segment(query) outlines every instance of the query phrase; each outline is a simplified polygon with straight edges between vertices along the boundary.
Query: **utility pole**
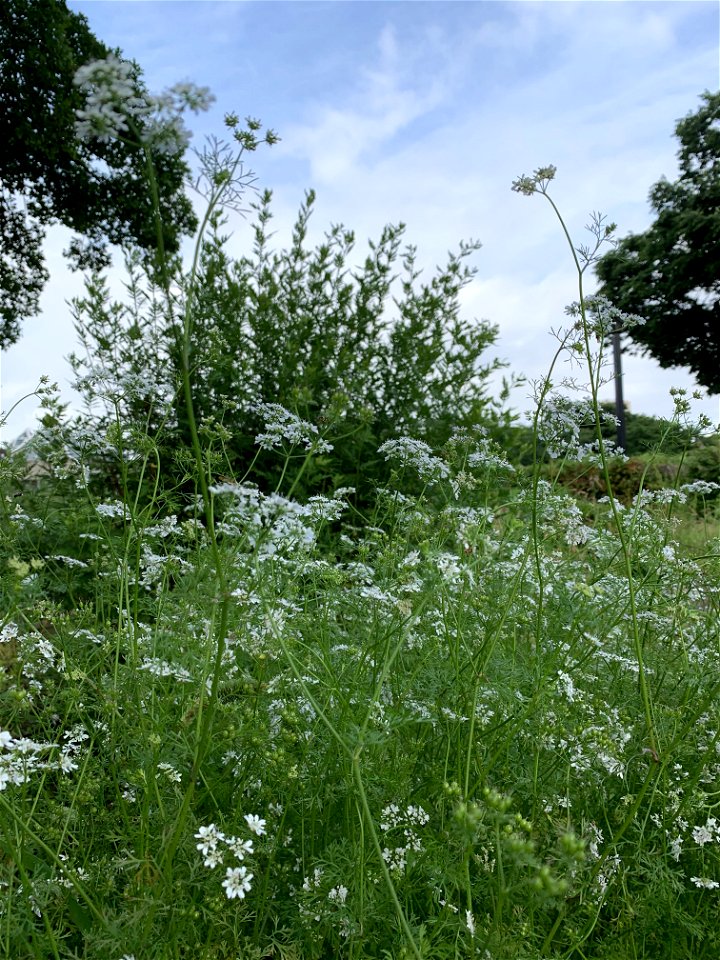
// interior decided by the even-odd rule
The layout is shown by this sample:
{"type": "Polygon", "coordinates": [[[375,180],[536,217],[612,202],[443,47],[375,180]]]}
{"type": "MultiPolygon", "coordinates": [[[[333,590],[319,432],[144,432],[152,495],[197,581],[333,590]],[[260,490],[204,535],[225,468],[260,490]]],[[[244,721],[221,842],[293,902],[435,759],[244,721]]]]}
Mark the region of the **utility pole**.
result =
{"type": "Polygon", "coordinates": [[[615,415],[617,419],[617,433],[616,440],[618,448],[626,449],[626,421],[623,395],[622,372],[621,329],[614,329],[612,332],[614,367],[615,393],[615,415]]]}

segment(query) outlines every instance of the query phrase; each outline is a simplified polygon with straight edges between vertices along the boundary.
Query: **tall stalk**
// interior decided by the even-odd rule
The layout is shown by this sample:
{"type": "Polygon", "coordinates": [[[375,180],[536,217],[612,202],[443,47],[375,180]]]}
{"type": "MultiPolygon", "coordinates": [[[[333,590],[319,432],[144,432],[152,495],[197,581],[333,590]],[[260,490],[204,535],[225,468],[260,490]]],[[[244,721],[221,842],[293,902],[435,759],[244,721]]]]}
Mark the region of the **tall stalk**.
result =
{"type": "MultiPolygon", "coordinates": [[[[186,779],[186,789],[171,833],[164,846],[160,867],[168,886],[171,882],[173,859],[184,833],[200,772],[210,744],[217,705],[223,660],[227,642],[229,611],[231,598],[215,529],[214,510],[205,456],[199,436],[196,419],[190,358],[194,321],[194,308],[200,259],[206,232],[213,219],[215,212],[236,196],[242,180],[243,157],[246,151],[256,149],[259,141],[255,134],[258,126],[256,121],[249,121],[248,131],[236,131],[234,135],[239,147],[233,159],[220,168],[216,168],[207,174],[209,186],[206,209],[197,233],[191,266],[185,286],[185,297],[178,339],[183,400],[188,423],[197,484],[199,488],[206,520],[206,530],[217,587],[218,615],[214,616],[208,638],[212,650],[211,683],[207,697],[205,683],[201,684],[197,713],[196,737],[192,764],[186,779]]],[[[164,244],[157,178],[149,147],[143,143],[152,202],[160,265],[160,277],[164,295],[167,321],[174,328],[170,276],[164,244]]],[[[153,908],[147,917],[146,926],[148,933],[155,913],[153,908]]],[[[275,135],[268,131],[263,142],[274,143],[275,135]]],[[[228,118],[228,126],[233,127],[232,118],[228,118]]]]}
{"type": "MultiPolygon", "coordinates": [[[[588,307],[584,289],[584,275],[587,268],[595,261],[597,252],[603,243],[607,242],[615,226],[609,225],[603,229],[599,216],[595,222],[596,244],[592,250],[576,250],[565,222],[557,206],[548,192],[548,185],[555,175],[555,168],[551,166],[536,171],[534,177],[520,177],[513,185],[514,191],[529,195],[539,193],[549,202],[561,226],[571,252],[577,275],[578,289],[578,305],[583,350],[589,374],[593,415],[602,470],[614,523],[620,543],[627,583],[633,644],[638,666],[639,689],[642,701],[649,746],[652,756],[658,758],[658,745],[653,716],[652,702],[646,672],[636,604],[636,589],[627,534],[623,526],[613,493],[604,438],[602,432],[602,421],[598,399],[598,389],[597,374],[593,366],[591,344],[591,325],[587,314],[588,307]],[[582,254],[583,264],[577,253],[582,254]]],[[[598,332],[601,342],[602,351],[602,332],[598,332]]]]}

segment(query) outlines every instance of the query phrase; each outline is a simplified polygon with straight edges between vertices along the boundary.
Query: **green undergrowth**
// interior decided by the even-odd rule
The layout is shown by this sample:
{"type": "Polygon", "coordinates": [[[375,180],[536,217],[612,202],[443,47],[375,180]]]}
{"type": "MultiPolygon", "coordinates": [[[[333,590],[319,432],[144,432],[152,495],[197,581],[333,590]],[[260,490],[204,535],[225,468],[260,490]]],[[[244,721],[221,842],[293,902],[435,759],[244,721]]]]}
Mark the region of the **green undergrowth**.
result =
{"type": "Polygon", "coordinates": [[[22,496],[5,515],[3,666],[0,822],[3,836],[1,949],[7,957],[461,957],[714,957],[717,953],[718,820],[718,541],[709,541],[696,561],[682,558],[671,514],[683,491],[650,493],[618,514],[630,544],[634,612],[611,504],[599,503],[589,525],[572,496],[546,482],[521,482],[507,461],[481,438],[463,437],[436,454],[409,439],[385,450],[397,469],[361,530],[348,515],[347,492],[299,503],[240,483],[217,483],[211,493],[228,602],[222,653],[214,632],[222,608],[202,509],[180,516],[134,515],[130,504],[93,501],[65,480],[45,481],[46,515],[24,512],[22,496]],[[44,536],[76,522],[74,553],[48,555],[44,536]],[[633,644],[633,617],[639,630],[650,710],[648,722],[633,644]],[[421,496],[404,495],[408,474],[424,483],[421,496]],[[49,497],[53,483],[64,488],[64,497],[49,497]],[[210,709],[212,733],[202,740],[210,709]],[[333,523],[341,534],[322,539],[333,523]]]}
{"type": "MultiPolygon", "coordinates": [[[[378,365],[407,388],[408,410],[434,427],[423,438],[380,420],[378,410],[342,432],[342,412],[324,374],[319,394],[288,389],[285,407],[268,394],[242,399],[257,425],[233,438],[230,411],[196,418],[197,380],[233,355],[223,348],[197,362],[198,324],[211,331],[213,299],[204,287],[208,252],[201,232],[190,272],[147,297],[131,279],[129,316],[97,294],[84,333],[118,330],[83,381],[89,411],[72,418],[52,398],[30,462],[20,453],[0,460],[0,955],[17,960],[366,960],[442,958],[589,960],[711,960],[720,954],[720,669],[720,553],[713,481],[676,476],[658,489],[634,474],[637,489],[621,489],[597,398],[608,337],[618,312],[583,293],[583,275],[609,234],[599,217],[593,224],[594,248],[570,248],[578,271],[578,296],[552,366],[568,353],[584,369],[588,387],[576,401],[548,378],[537,384],[530,461],[523,466],[494,439],[499,419],[473,427],[470,413],[493,406],[463,381],[466,418],[451,424],[456,362],[441,365],[434,336],[422,381],[408,373],[407,354],[422,338],[422,316],[440,317],[445,296],[456,319],[457,357],[473,367],[489,331],[471,337],[455,310],[465,274],[456,258],[438,282],[414,293],[412,261],[396,358],[388,347],[374,357],[368,340],[359,367],[349,344],[342,374],[375,383],[378,365]],[[598,497],[578,499],[562,482],[562,471],[579,462],[603,479],[598,497]],[[170,356],[152,339],[161,319],[172,335],[170,356]],[[368,463],[362,497],[344,481],[368,463]],[[362,426],[361,455],[347,439],[362,426]],[[432,386],[432,404],[423,406],[422,382],[432,386]],[[591,416],[595,438],[580,438],[591,416]]],[[[208,230],[237,164],[208,177],[208,230]]],[[[554,167],[515,182],[517,192],[546,198],[554,167]]],[[[243,134],[227,119],[243,151],[257,145],[257,121],[243,134]]],[[[679,395],[676,422],[687,418],[686,397],[679,395]]],[[[329,304],[327,287],[303,287],[329,304]]],[[[368,302],[351,315],[366,323],[368,302]]]]}

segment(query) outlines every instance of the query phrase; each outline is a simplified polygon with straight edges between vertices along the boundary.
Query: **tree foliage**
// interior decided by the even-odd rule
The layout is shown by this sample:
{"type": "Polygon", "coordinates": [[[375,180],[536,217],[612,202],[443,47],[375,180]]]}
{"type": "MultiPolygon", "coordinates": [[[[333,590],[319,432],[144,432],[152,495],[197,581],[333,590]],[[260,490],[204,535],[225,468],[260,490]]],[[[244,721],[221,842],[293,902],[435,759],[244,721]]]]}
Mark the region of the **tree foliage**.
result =
{"type": "MultiPolygon", "coordinates": [[[[105,59],[112,52],[91,33],[85,17],[69,10],[63,0],[8,0],[0,5],[0,254],[0,346],[8,346],[19,339],[21,319],[38,312],[40,295],[47,277],[42,250],[45,226],[62,223],[84,238],[71,244],[71,258],[76,266],[107,264],[107,243],[135,246],[144,252],[149,265],[155,263],[160,241],[153,218],[147,215],[153,204],[146,172],[147,156],[142,144],[129,138],[106,140],[97,136],[83,142],[76,135],[77,111],[84,107],[87,95],[73,82],[77,69],[90,61],[105,59]]],[[[168,257],[178,251],[180,235],[194,231],[197,221],[182,188],[188,169],[180,154],[156,149],[152,155],[162,217],[162,244],[168,257]]],[[[133,63],[133,83],[138,97],[146,94],[139,67],[133,63]]]]}
{"type": "Polygon", "coordinates": [[[640,351],[652,355],[663,367],[686,366],[692,370],[700,384],[713,393],[720,393],[720,93],[704,92],[702,106],[677,123],[676,134],[680,143],[679,158],[680,174],[675,183],[663,178],[651,189],[650,201],[657,219],[645,233],[629,235],[613,250],[599,260],[596,270],[602,285],[601,292],[623,311],[643,317],[645,324],[632,327],[627,333],[640,351]]]}
{"type": "MultiPolygon", "coordinates": [[[[490,417],[493,403],[486,394],[487,377],[502,364],[483,358],[498,333],[490,324],[466,320],[460,315],[459,294],[475,272],[466,262],[479,245],[465,243],[431,279],[421,279],[413,246],[402,247],[404,225],[387,225],[359,267],[353,267],[355,235],[343,226],[333,226],[315,249],[307,245],[307,230],[314,197],[309,193],[299,212],[288,249],[276,250],[270,242],[271,196],[267,191],[257,202],[252,253],[236,259],[229,255],[221,217],[215,217],[201,249],[200,271],[192,293],[193,326],[189,355],[196,419],[212,460],[211,473],[242,478],[253,460],[253,474],[269,490],[294,488],[295,495],[350,485],[358,491],[358,506],[374,483],[388,481],[391,467],[377,449],[383,442],[406,433],[436,446],[446,441],[455,428],[468,428],[490,417]],[[276,450],[259,450],[254,440],[265,428],[263,404],[279,404],[297,417],[318,427],[333,450],[306,463],[302,445],[291,452],[302,472],[301,483],[276,450]]],[[[133,447],[132,426],[157,444],[165,484],[182,483],[184,451],[190,450],[189,425],[179,384],[183,361],[177,327],[188,297],[187,279],[178,278],[174,313],[171,317],[147,285],[137,264],[132,265],[127,302],[113,302],[99,273],[89,278],[86,296],[75,303],[76,325],[84,348],[74,359],[79,388],[95,411],[91,434],[111,435],[114,423],[123,424],[128,448],[133,447]],[[107,411],[103,428],[97,416],[104,397],[107,411]]]]}

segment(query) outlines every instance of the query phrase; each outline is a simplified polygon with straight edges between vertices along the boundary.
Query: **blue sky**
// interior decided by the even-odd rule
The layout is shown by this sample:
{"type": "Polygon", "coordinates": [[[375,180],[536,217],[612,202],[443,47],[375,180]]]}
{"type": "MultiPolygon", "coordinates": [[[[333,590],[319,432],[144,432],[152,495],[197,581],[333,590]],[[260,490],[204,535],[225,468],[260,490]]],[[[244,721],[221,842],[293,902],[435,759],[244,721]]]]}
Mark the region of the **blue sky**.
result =
{"type": "MultiPolygon", "coordinates": [[[[197,0],[70,0],[68,7],[85,15],[97,37],[140,63],[152,92],[184,79],[211,87],[218,101],[209,113],[190,120],[198,147],[206,134],[221,134],[225,112],[257,116],[279,133],[283,142],[252,157],[259,187],[273,189],[277,245],[284,244],[306,188],[318,192],[310,239],[319,240],[330,224],[340,222],[356,231],[359,258],[387,222],[405,221],[408,241],[418,246],[418,261],[430,273],[462,239],[480,239],[484,245],[474,260],[479,275],[462,297],[465,315],[497,323],[501,331],[493,353],[508,360],[513,371],[538,379],[546,372],[557,344],[548,331],[563,324],[563,307],[577,297],[572,261],[548,203],[510,192],[512,179],[550,162],[559,168],[553,194],[579,244],[591,211],[601,211],[618,224],[618,235],[647,228],[652,218],[646,196],[655,180],[677,175],[675,121],[697,108],[702,90],[719,88],[720,6],[715,2],[589,2],[269,2],[197,0]]],[[[6,410],[46,372],[64,387],[70,376],[64,358],[76,345],[66,299],[81,291],[81,279],[66,270],[61,255],[69,235],[59,227],[48,236],[47,255],[52,278],[43,298],[43,316],[26,321],[23,340],[4,354],[2,408],[6,410]]],[[[662,371],[651,359],[625,359],[625,395],[634,411],[671,415],[670,386],[695,386],[686,370],[662,371]]],[[[33,404],[27,403],[14,413],[4,435],[12,436],[33,422],[33,404]]],[[[249,227],[238,220],[231,245],[239,253],[248,242],[249,227]]],[[[696,406],[718,422],[718,399],[713,397],[696,406]]],[[[527,386],[512,397],[519,412],[530,407],[527,386]]]]}

